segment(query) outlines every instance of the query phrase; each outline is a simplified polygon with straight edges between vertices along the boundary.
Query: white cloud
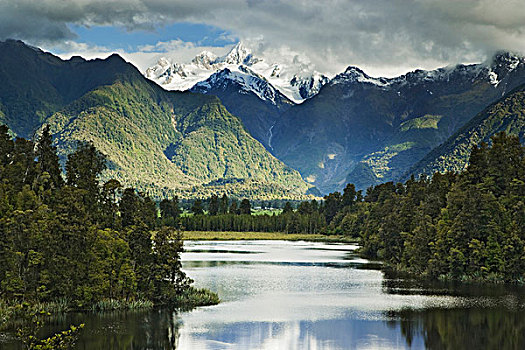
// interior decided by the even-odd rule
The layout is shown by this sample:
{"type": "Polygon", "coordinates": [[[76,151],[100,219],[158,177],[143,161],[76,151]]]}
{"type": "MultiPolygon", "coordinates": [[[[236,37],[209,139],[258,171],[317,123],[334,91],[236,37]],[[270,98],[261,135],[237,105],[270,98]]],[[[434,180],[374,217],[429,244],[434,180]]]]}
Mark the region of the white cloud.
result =
{"type": "Polygon", "coordinates": [[[153,45],[143,45],[138,47],[139,51],[146,52],[163,52],[183,50],[192,49],[196,48],[194,43],[182,41],[181,39],[175,39],[165,42],[159,41],[153,45]]]}
{"type": "Polygon", "coordinates": [[[203,51],[212,51],[218,55],[222,55],[226,53],[230,47],[222,47],[198,46],[190,42],[185,42],[177,39],[165,42],[158,42],[153,45],[148,45],[140,46],[137,51],[126,51],[122,49],[115,50],[102,46],[96,46],[85,43],[67,40],[54,48],[59,48],[62,53],[57,55],[63,59],[69,59],[74,56],[80,56],[86,59],[106,58],[112,54],[117,53],[127,61],[133,64],[142,72],[153,65],[162,57],[167,57],[171,59],[175,62],[187,63],[199,53],[203,51]]]}
{"type": "MultiPolygon", "coordinates": [[[[521,0],[323,0],[194,0],[190,1],[176,0],[74,0],[70,1],[56,0],[16,0],[16,7],[11,0],[0,0],[0,38],[13,37],[43,44],[74,40],[75,35],[66,24],[86,26],[111,25],[122,27],[128,30],[151,30],[157,26],[177,22],[204,23],[221,28],[240,40],[260,42],[257,48],[262,52],[281,51],[285,56],[287,51],[294,52],[319,70],[332,73],[341,72],[347,65],[358,65],[373,75],[392,75],[416,68],[431,68],[452,63],[479,61],[499,49],[525,52],[525,7],[521,0]]],[[[178,50],[184,54],[192,50],[187,44],[174,41],[166,44],[165,51],[178,50]]],[[[155,44],[142,49],[151,53],[164,48],[155,44]]]]}

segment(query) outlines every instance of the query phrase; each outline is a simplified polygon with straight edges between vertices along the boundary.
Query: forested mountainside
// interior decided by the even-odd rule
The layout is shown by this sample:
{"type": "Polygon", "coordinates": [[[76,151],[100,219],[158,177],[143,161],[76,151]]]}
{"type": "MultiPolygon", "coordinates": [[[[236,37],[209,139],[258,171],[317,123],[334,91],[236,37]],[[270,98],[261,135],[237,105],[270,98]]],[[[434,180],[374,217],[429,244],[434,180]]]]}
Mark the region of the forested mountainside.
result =
{"type": "Polygon", "coordinates": [[[247,68],[241,67],[242,71],[232,71],[226,68],[220,71],[215,73],[206,80],[198,83],[189,91],[218,96],[229,111],[240,118],[250,134],[264,145],[271,152],[272,130],[282,113],[295,104],[275,88],[263,77],[251,71],[247,68]]]}
{"type": "Polygon", "coordinates": [[[468,123],[452,136],[448,140],[432,151],[419,162],[407,173],[407,177],[412,174],[416,175],[450,171],[458,172],[467,168],[469,156],[473,147],[478,145],[482,142],[489,143],[491,137],[498,133],[503,131],[508,134],[518,136],[523,144],[525,141],[525,85],[521,85],[487,108],[472,119],[468,123]]]}
{"type": "Polygon", "coordinates": [[[78,141],[90,141],[107,156],[109,166],[103,177],[114,177],[123,183],[158,196],[176,193],[183,197],[206,197],[218,190],[233,195],[254,198],[301,198],[311,187],[302,180],[298,172],[287,166],[273,156],[246,131],[241,121],[227,110],[217,97],[185,92],[169,92],[143,77],[137,69],[117,55],[113,55],[104,60],[87,61],[76,57],[66,61],[17,41],[0,42],[0,79],[5,82],[0,91],[0,119],[17,136],[30,137],[44,125],[49,125],[62,159],[72,150],[78,141]],[[221,186],[233,182],[236,186],[221,186]]]}
{"type": "Polygon", "coordinates": [[[385,181],[398,179],[435,147],[439,145],[489,105],[525,82],[525,59],[508,53],[499,53],[489,62],[472,65],[460,65],[429,71],[415,71],[396,78],[372,78],[356,67],[350,67],[321,88],[318,94],[284,113],[273,129],[272,145],[276,156],[291,166],[300,171],[304,179],[315,185],[324,193],[342,188],[346,182],[356,183],[360,189],[385,181]]]}

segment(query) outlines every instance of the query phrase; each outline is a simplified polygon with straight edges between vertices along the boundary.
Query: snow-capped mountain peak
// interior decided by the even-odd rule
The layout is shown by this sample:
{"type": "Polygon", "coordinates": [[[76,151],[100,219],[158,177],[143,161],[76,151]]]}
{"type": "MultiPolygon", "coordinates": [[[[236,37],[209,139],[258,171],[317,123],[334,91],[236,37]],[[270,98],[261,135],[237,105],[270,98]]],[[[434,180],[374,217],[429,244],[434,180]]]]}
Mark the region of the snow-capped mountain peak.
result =
{"type": "Polygon", "coordinates": [[[240,42],[231,49],[229,53],[217,60],[217,64],[218,63],[222,62],[226,64],[236,65],[245,64],[250,64],[250,61],[253,57],[251,50],[245,47],[243,43],[240,42]]]}
{"type": "Polygon", "coordinates": [[[410,86],[423,83],[432,84],[442,82],[456,81],[457,84],[470,82],[476,80],[483,80],[496,87],[504,80],[515,70],[521,69],[525,70],[525,58],[508,52],[499,52],[486,62],[478,64],[458,64],[432,70],[424,70],[418,69],[397,77],[390,78],[378,77],[379,78],[371,77],[358,67],[350,66],[346,69],[344,73],[339,74],[330,81],[330,84],[371,84],[383,88],[389,88],[398,89],[404,86],[410,86]]]}
{"type": "Polygon", "coordinates": [[[161,57],[158,61],[158,65],[162,67],[166,67],[170,65],[171,63],[167,58],[163,57],[161,57]]]}
{"type": "Polygon", "coordinates": [[[491,60],[492,66],[504,66],[511,70],[515,69],[520,63],[525,63],[525,58],[517,55],[510,52],[504,51],[500,51],[495,54],[491,60]]]}
{"type": "MultiPolygon", "coordinates": [[[[204,51],[199,54],[188,63],[174,63],[168,58],[162,58],[154,65],[145,71],[145,76],[168,90],[177,90],[181,91],[190,89],[199,82],[204,82],[213,74],[227,68],[230,72],[253,76],[278,90],[295,103],[300,103],[318,93],[319,89],[329,81],[328,77],[314,71],[307,71],[303,65],[293,63],[289,64],[284,64],[276,62],[269,62],[257,56],[240,41],[226,55],[218,57],[210,51],[204,51]]],[[[253,84],[248,84],[247,88],[254,88],[253,84]]],[[[259,96],[268,96],[255,92],[259,96]]],[[[242,82],[249,83],[244,78],[242,82]]]]}
{"type": "Polygon", "coordinates": [[[338,75],[333,79],[331,83],[334,84],[345,82],[348,83],[367,83],[380,86],[384,86],[389,84],[388,79],[384,78],[374,78],[367,75],[364,71],[357,67],[353,66],[348,66],[344,73],[338,75]]]}
{"type": "Polygon", "coordinates": [[[322,86],[329,82],[329,78],[325,76],[318,72],[314,71],[310,76],[306,76],[294,75],[290,82],[291,86],[298,88],[299,93],[302,98],[307,99],[317,94],[320,90],[322,86]]]}
{"type": "Polygon", "coordinates": [[[217,58],[218,57],[214,54],[208,51],[204,51],[199,54],[193,58],[191,62],[196,65],[206,69],[211,69],[217,58]]]}
{"type": "Polygon", "coordinates": [[[198,83],[190,90],[192,91],[202,93],[207,93],[214,88],[217,89],[225,89],[233,85],[242,93],[253,93],[259,97],[262,100],[268,101],[275,105],[278,94],[277,90],[269,83],[267,79],[243,65],[234,70],[226,68],[211,75],[207,80],[198,83]]]}

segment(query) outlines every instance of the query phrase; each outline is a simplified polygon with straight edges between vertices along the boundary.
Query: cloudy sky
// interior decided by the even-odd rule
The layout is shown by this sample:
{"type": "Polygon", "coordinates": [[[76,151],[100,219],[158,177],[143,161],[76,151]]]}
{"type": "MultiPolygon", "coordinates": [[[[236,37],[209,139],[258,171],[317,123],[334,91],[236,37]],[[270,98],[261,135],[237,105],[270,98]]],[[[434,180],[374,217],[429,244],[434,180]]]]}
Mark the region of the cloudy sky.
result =
{"type": "Polygon", "coordinates": [[[508,50],[520,53],[525,53],[525,6],[522,0],[272,0],[0,0],[0,39],[16,38],[63,56],[78,54],[89,58],[103,56],[110,52],[119,52],[142,69],[160,56],[167,55],[178,61],[185,61],[205,48],[220,54],[239,41],[246,42],[258,55],[275,60],[283,59],[298,59],[325,73],[336,74],[349,65],[359,66],[372,75],[392,76],[417,68],[429,69],[459,62],[480,62],[499,50],[508,50]]]}

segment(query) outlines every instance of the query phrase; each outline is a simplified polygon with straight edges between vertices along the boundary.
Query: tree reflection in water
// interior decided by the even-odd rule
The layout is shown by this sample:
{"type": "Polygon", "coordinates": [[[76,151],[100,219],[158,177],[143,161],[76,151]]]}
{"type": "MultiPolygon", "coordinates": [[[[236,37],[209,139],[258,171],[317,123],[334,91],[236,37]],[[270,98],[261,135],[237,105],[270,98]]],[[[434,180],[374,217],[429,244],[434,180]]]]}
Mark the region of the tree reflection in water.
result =
{"type": "Polygon", "coordinates": [[[393,326],[399,324],[409,347],[415,336],[423,336],[426,349],[525,349],[525,318],[523,312],[501,309],[461,309],[428,309],[419,311],[413,310],[406,310],[395,312],[389,312],[388,316],[397,319],[397,321],[389,321],[393,326]]]}
{"type": "Polygon", "coordinates": [[[525,349],[525,287],[513,285],[496,285],[418,280],[404,278],[387,271],[383,283],[383,292],[390,294],[413,295],[421,294],[430,295],[444,295],[462,297],[461,302],[465,304],[457,307],[435,308],[422,309],[418,310],[410,309],[386,312],[386,316],[390,319],[389,324],[394,327],[399,325],[409,347],[415,337],[423,337],[427,349],[525,349]]]}
{"type": "Polygon", "coordinates": [[[79,349],[126,349],[132,350],[155,349],[176,349],[178,345],[180,324],[177,316],[177,312],[167,309],[159,309],[154,311],[134,312],[115,312],[114,315],[95,316],[86,321],[86,329],[97,329],[99,334],[90,334],[86,332],[81,338],[79,342],[79,349]],[[88,322],[105,323],[108,325],[97,325],[95,324],[90,328],[88,322]]]}
{"type": "MultiPolygon", "coordinates": [[[[76,324],[85,323],[86,325],[80,336],[76,349],[82,350],[103,349],[126,350],[162,349],[171,350],[177,349],[180,335],[179,331],[181,324],[176,311],[167,309],[157,309],[159,310],[114,311],[87,313],[71,313],[55,316],[46,321],[46,325],[42,331],[42,335],[50,335],[65,324],[76,324]]],[[[7,350],[17,350],[22,349],[21,345],[14,341],[0,344],[0,348],[7,350]]]]}

